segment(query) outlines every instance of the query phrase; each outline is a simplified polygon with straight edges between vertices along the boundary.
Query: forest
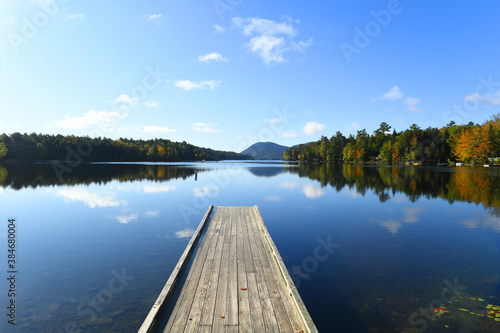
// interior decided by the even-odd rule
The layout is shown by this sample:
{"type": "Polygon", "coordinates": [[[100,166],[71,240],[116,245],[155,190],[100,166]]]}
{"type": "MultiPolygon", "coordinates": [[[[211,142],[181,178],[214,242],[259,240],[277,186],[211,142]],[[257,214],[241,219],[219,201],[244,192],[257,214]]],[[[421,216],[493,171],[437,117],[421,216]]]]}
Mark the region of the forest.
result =
{"type": "Polygon", "coordinates": [[[119,140],[98,137],[98,138],[56,135],[48,135],[32,133],[28,134],[13,133],[9,135],[5,134],[0,135],[0,160],[37,161],[56,161],[68,160],[68,156],[75,160],[89,162],[110,162],[114,161],[129,162],[141,162],[145,161],[158,162],[191,161],[198,161],[241,160],[254,159],[250,156],[226,151],[219,151],[207,148],[202,148],[183,142],[175,142],[165,139],[137,140],[120,138],[119,140]]]}
{"type": "Polygon", "coordinates": [[[417,164],[432,164],[462,162],[469,164],[479,163],[484,164],[498,164],[498,156],[500,156],[500,112],[482,124],[476,124],[472,122],[462,125],[458,125],[453,121],[441,129],[429,127],[423,130],[416,124],[411,125],[406,131],[398,132],[385,122],[381,123],[379,128],[370,135],[365,129],[358,130],[356,136],[351,134],[347,138],[339,131],[329,139],[323,135],[320,140],[290,148],[284,154],[284,159],[288,161],[325,161],[349,163],[370,164],[403,164],[409,162],[417,164]]]}

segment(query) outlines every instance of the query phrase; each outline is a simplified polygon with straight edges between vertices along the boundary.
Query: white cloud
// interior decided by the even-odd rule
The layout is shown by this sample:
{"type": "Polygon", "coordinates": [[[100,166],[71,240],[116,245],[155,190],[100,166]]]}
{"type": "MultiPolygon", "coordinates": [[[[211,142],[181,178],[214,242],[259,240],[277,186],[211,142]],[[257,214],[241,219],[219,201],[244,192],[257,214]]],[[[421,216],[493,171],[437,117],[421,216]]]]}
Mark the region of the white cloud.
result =
{"type": "Polygon", "coordinates": [[[382,226],[386,228],[392,235],[396,235],[401,227],[402,227],[402,223],[398,221],[391,219],[387,219],[389,220],[382,221],[378,221],[377,223],[382,226]]]}
{"type": "Polygon", "coordinates": [[[153,108],[157,108],[159,107],[159,103],[156,101],[146,101],[145,104],[146,107],[153,108]]]}
{"type": "Polygon", "coordinates": [[[144,130],[142,130],[146,133],[168,133],[173,133],[178,131],[176,129],[172,129],[168,127],[152,126],[144,126],[144,130]]]}
{"type": "Polygon", "coordinates": [[[161,15],[163,14],[151,14],[150,16],[149,14],[147,20],[153,22],[158,26],[159,26],[163,16],[161,15]]]}
{"type": "Polygon", "coordinates": [[[132,214],[128,215],[120,215],[116,216],[116,219],[120,222],[118,223],[126,224],[130,222],[132,222],[137,220],[138,216],[137,214],[132,214]]]}
{"type": "MultiPolygon", "coordinates": [[[[398,86],[394,86],[386,93],[377,98],[372,98],[371,101],[373,102],[379,100],[387,100],[392,101],[397,100],[403,98],[403,93],[398,86]]],[[[420,99],[413,97],[407,97],[404,101],[407,110],[410,111],[418,113],[422,113],[427,114],[428,112],[416,106],[422,101],[420,99]]]]}
{"type": "Polygon", "coordinates": [[[158,217],[159,215],[159,211],[157,210],[150,210],[145,213],[145,215],[147,218],[151,218],[158,217]]]}
{"type": "Polygon", "coordinates": [[[245,36],[251,37],[249,41],[245,46],[252,53],[262,58],[265,64],[268,66],[285,62],[284,53],[291,50],[298,51],[302,51],[312,44],[312,38],[306,42],[302,41],[294,41],[293,38],[297,35],[297,31],[293,25],[294,21],[289,18],[282,22],[278,22],[266,19],[254,18],[248,18],[244,19],[237,17],[232,20],[233,26],[240,28],[245,36]]]}
{"type": "Polygon", "coordinates": [[[139,103],[138,102],[137,98],[134,98],[127,94],[123,94],[121,95],[115,99],[115,102],[120,103],[128,104],[129,105],[135,106],[139,103]]]}
{"type": "Polygon", "coordinates": [[[283,182],[277,187],[282,188],[283,188],[291,190],[297,187],[300,184],[297,182],[289,181],[287,182],[283,182]]]}
{"type": "Polygon", "coordinates": [[[72,188],[68,189],[62,189],[57,191],[56,196],[61,197],[67,202],[81,201],[86,205],[91,208],[102,207],[115,207],[119,206],[125,203],[118,200],[117,201],[114,195],[103,195],[96,193],[92,193],[85,189],[81,188],[72,188]]]}
{"type": "Polygon", "coordinates": [[[282,63],[286,61],[283,55],[286,43],[284,37],[266,36],[256,36],[251,39],[247,45],[248,49],[253,53],[261,57],[268,66],[274,63],[282,63]]]}
{"type": "Polygon", "coordinates": [[[488,94],[482,96],[476,93],[473,93],[464,97],[464,100],[466,101],[475,102],[486,101],[490,102],[484,105],[486,106],[491,107],[499,106],[500,104],[500,90],[499,90],[494,93],[486,93],[488,94]]]}
{"type": "Polygon", "coordinates": [[[312,135],[317,132],[324,130],[327,127],[324,125],[319,123],[313,122],[308,122],[303,128],[303,132],[308,135],[312,135]]]}
{"type": "Polygon", "coordinates": [[[177,187],[174,185],[144,185],[143,188],[144,192],[147,193],[154,193],[167,192],[171,191],[176,190],[177,187]]]}
{"type": "Polygon", "coordinates": [[[307,184],[302,187],[302,191],[307,198],[311,199],[316,198],[322,196],[326,193],[326,190],[320,187],[318,187],[312,184],[307,184]]]}
{"type": "Polygon", "coordinates": [[[101,128],[108,128],[115,125],[118,119],[123,118],[127,116],[126,114],[114,111],[100,111],[90,110],[82,116],[73,116],[65,115],[62,120],[55,121],[55,126],[62,128],[79,129],[85,129],[93,126],[101,128]]]}
{"type": "Polygon", "coordinates": [[[243,34],[248,36],[254,33],[270,36],[280,34],[292,36],[295,36],[297,33],[294,27],[288,22],[283,22],[279,23],[271,20],[256,18],[250,18],[244,19],[237,17],[232,20],[234,25],[238,27],[243,29],[243,34]]]}
{"type": "Polygon", "coordinates": [[[477,93],[473,93],[469,95],[468,94],[465,98],[464,96],[464,100],[469,101],[474,101],[472,102],[483,100],[484,98],[478,94],[477,93]]]}
{"type": "Polygon", "coordinates": [[[201,56],[199,56],[198,59],[199,62],[204,62],[209,63],[210,61],[221,62],[225,62],[229,61],[229,59],[224,57],[220,54],[216,52],[214,52],[201,56]]]}
{"type": "Polygon", "coordinates": [[[175,235],[176,238],[188,238],[192,237],[195,231],[196,230],[194,230],[190,228],[186,228],[188,229],[181,230],[176,232],[175,235]]]}
{"type": "Polygon", "coordinates": [[[487,227],[491,228],[496,232],[500,232],[500,217],[496,216],[489,216],[486,220],[484,225],[487,227]]]}
{"type": "Polygon", "coordinates": [[[426,207],[419,207],[417,208],[411,208],[413,209],[407,208],[405,209],[404,214],[401,221],[395,220],[393,219],[381,220],[370,219],[370,222],[375,222],[380,225],[386,228],[391,234],[396,235],[403,225],[403,223],[415,223],[420,221],[420,216],[418,216],[428,208],[426,207]]]}
{"type": "Polygon", "coordinates": [[[202,188],[196,187],[197,188],[193,188],[193,195],[197,197],[202,197],[207,196],[211,198],[215,196],[217,193],[219,189],[217,186],[209,186],[207,185],[202,188]]]}
{"type": "Polygon", "coordinates": [[[216,31],[216,32],[220,33],[224,33],[225,32],[225,28],[222,27],[216,24],[216,25],[213,26],[213,27],[216,31]]]}
{"type": "Polygon", "coordinates": [[[356,129],[362,128],[361,127],[361,125],[360,124],[356,122],[352,122],[351,124],[351,128],[356,129]]]}
{"type": "Polygon", "coordinates": [[[405,214],[403,218],[403,222],[410,223],[418,222],[420,219],[419,215],[426,210],[427,210],[427,207],[418,207],[420,208],[415,208],[411,209],[407,208],[405,210],[405,214]]]}
{"type": "Polygon", "coordinates": [[[486,98],[490,104],[490,106],[496,106],[500,105],[500,90],[499,90],[494,94],[488,94],[486,97],[486,98]]]}
{"type": "Polygon", "coordinates": [[[460,221],[459,223],[469,228],[478,228],[480,227],[485,228],[489,228],[496,232],[500,232],[500,217],[496,216],[486,216],[483,218],[472,218],[460,221]]]}
{"type": "Polygon", "coordinates": [[[208,132],[219,132],[219,130],[214,128],[213,127],[217,125],[216,123],[212,124],[199,122],[198,123],[194,123],[192,124],[193,128],[193,130],[197,131],[208,132]]]}
{"type": "Polygon", "coordinates": [[[65,21],[76,19],[85,20],[86,18],[86,16],[85,15],[81,13],[76,13],[78,14],[72,14],[66,17],[64,20],[65,21]]]}
{"type": "Polygon", "coordinates": [[[148,15],[148,20],[151,20],[149,21],[160,19],[162,16],[162,14],[151,14],[153,15],[148,15]]]}
{"type": "Polygon", "coordinates": [[[407,105],[407,110],[418,113],[428,113],[428,112],[417,107],[417,105],[421,103],[420,99],[413,97],[407,97],[405,101],[407,105]]]}
{"type": "Polygon", "coordinates": [[[209,80],[207,81],[195,82],[188,80],[179,80],[174,83],[176,87],[186,90],[203,89],[209,88],[213,90],[217,87],[221,87],[221,81],[209,80]]]}
{"type": "Polygon", "coordinates": [[[266,197],[265,200],[270,201],[280,202],[282,201],[281,197],[277,196],[269,196],[271,197],[266,197]]]}
{"type": "Polygon", "coordinates": [[[406,122],[405,121],[405,120],[401,118],[399,118],[395,120],[395,122],[400,123],[406,122]]]}
{"type": "Polygon", "coordinates": [[[403,94],[398,86],[394,86],[386,93],[377,98],[373,99],[372,98],[372,102],[378,100],[395,100],[399,99],[403,97],[403,94]]]}
{"type": "Polygon", "coordinates": [[[286,138],[295,138],[299,136],[295,133],[295,131],[293,130],[288,130],[286,131],[281,133],[281,137],[282,136],[286,138]]]}

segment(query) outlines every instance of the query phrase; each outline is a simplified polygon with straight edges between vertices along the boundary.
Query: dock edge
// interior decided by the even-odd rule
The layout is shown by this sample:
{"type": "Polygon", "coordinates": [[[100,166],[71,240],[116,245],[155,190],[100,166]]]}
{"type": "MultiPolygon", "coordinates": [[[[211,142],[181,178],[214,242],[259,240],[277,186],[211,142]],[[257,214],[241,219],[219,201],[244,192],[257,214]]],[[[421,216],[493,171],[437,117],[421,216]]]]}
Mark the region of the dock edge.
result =
{"type": "Polygon", "coordinates": [[[290,295],[295,304],[303,322],[307,329],[311,333],[319,333],[298,291],[289,273],[279,252],[266,227],[259,209],[257,205],[255,205],[254,208],[259,221],[260,225],[269,244],[272,250],[274,257],[277,262],[279,268],[287,286],[290,295]]]}
{"type": "Polygon", "coordinates": [[[158,317],[166,302],[174,291],[175,284],[179,275],[188,263],[188,259],[192,253],[199,238],[207,222],[211,212],[213,209],[213,205],[210,205],[201,222],[195,232],[174,269],[161,292],[148,314],[146,318],[137,333],[149,333],[154,326],[158,317]]]}

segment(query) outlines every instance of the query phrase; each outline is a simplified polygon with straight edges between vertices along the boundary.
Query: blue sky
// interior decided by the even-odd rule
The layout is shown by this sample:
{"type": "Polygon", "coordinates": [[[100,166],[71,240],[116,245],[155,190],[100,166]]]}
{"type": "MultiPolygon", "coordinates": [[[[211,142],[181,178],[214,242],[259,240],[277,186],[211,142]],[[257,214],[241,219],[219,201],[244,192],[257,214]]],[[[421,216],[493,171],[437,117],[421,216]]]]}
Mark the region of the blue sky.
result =
{"type": "Polygon", "coordinates": [[[498,1],[467,2],[395,1],[323,1],[319,3],[289,1],[208,0],[204,1],[137,1],[3,0],[0,4],[0,133],[30,132],[148,139],[158,137],[224,150],[241,151],[257,141],[273,141],[286,146],[316,140],[323,135],[330,137],[338,130],[347,135],[364,128],[371,134],[383,121],[400,131],[415,123],[422,127],[442,127],[452,120],[458,123],[483,122],[500,110],[500,26],[498,1]]]}

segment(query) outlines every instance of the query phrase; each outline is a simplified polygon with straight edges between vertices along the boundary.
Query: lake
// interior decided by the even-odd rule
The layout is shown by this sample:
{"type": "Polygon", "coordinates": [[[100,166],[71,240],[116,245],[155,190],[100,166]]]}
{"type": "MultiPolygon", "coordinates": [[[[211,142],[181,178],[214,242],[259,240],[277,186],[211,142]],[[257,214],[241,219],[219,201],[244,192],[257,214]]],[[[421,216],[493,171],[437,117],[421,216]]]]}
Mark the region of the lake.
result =
{"type": "MultiPolygon", "coordinates": [[[[303,165],[256,161],[244,162],[146,164],[83,164],[58,178],[50,164],[0,164],[0,207],[3,224],[0,234],[4,276],[8,278],[7,256],[8,218],[16,220],[16,332],[134,332],[138,329],[165,283],[210,204],[217,206],[259,206],[263,218],[308,309],[320,332],[500,332],[500,297],[500,170],[495,168],[401,167],[338,165],[303,165]]],[[[3,312],[7,314],[9,281],[3,277],[1,287],[3,312]]],[[[12,329],[3,313],[0,330],[12,329]]]]}

